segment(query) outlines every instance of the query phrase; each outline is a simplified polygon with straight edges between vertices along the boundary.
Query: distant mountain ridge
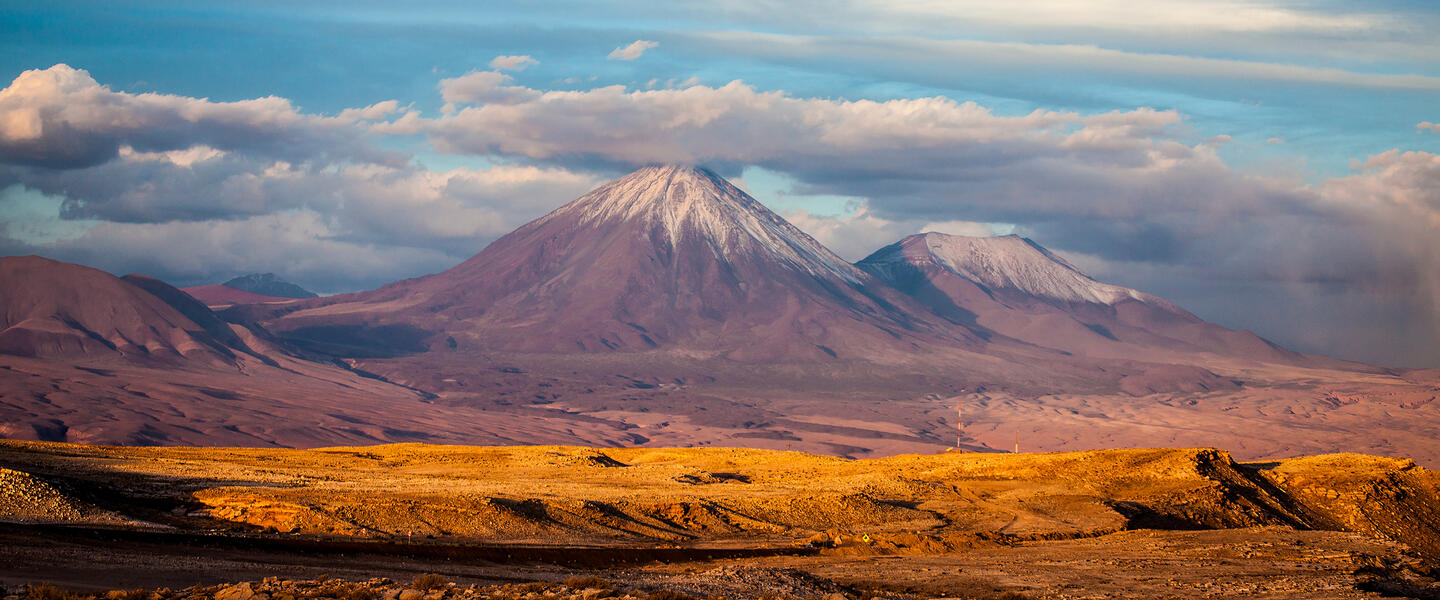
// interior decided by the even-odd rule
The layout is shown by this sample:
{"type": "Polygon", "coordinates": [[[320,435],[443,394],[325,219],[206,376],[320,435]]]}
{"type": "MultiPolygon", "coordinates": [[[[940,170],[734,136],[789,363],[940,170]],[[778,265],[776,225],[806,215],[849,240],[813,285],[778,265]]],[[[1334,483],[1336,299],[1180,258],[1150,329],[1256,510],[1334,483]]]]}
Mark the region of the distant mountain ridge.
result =
{"type": "Polygon", "coordinates": [[[210,307],[221,307],[234,305],[275,303],[318,297],[316,294],[283,279],[272,273],[254,273],[234,278],[222,284],[217,284],[180,288],[186,293],[210,307]]]}
{"type": "Polygon", "coordinates": [[[252,273],[233,278],[220,285],[263,296],[300,299],[317,297],[317,294],[281,278],[273,273],[252,273]]]}

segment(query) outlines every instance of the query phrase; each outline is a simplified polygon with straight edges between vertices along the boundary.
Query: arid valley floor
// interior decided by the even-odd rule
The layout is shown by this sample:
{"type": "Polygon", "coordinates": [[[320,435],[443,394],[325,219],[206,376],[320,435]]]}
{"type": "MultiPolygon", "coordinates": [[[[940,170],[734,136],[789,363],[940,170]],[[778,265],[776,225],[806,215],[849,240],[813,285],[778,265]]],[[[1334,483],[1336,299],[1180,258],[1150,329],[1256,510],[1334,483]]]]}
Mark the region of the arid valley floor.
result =
{"type": "Polygon", "coordinates": [[[128,448],[11,441],[0,443],[0,512],[0,583],[16,593],[22,584],[45,581],[76,591],[147,589],[140,597],[290,598],[673,597],[731,597],[1185,598],[1200,597],[1295,598],[1437,597],[1436,570],[1440,558],[1440,476],[1407,460],[1359,455],[1328,455],[1260,463],[1239,463],[1215,449],[1137,449],[1048,454],[949,453],[857,460],[770,450],[395,445],[305,450],[217,448],[128,448]]]}

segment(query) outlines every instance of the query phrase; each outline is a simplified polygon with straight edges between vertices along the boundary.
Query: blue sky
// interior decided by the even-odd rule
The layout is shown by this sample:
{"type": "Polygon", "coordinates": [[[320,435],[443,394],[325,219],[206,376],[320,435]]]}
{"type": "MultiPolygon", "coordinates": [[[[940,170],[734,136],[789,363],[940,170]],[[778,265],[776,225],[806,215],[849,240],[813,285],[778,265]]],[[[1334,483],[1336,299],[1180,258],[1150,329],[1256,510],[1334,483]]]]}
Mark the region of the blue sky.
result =
{"type": "MultiPolygon", "coordinates": [[[[904,28],[923,18],[869,30],[856,23],[811,24],[798,6],[780,2],[771,8],[785,16],[718,7],[686,8],[683,2],[656,10],[639,3],[433,3],[419,9],[388,3],[309,3],[300,11],[284,3],[88,3],[48,2],[6,6],[0,65],[9,74],[62,62],[84,69],[114,89],[235,100],[273,95],[290,99],[308,112],[330,113],[395,97],[426,111],[441,106],[433,91],[439,79],[481,68],[497,55],[533,55],[540,63],[517,78],[522,83],[550,89],[620,84],[639,88],[652,79],[696,79],[715,86],[739,78],[763,90],[783,90],[798,96],[883,99],[940,95],[979,102],[1002,114],[1022,114],[1038,108],[1098,112],[1144,106],[1181,111],[1198,136],[1228,134],[1245,147],[1226,152],[1241,161],[1303,157],[1309,177],[1344,175],[1351,160],[1400,146],[1440,152],[1440,137],[1418,135],[1415,124],[1433,120],[1440,70],[1434,32],[1440,29],[1440,10],[1421,2],[1365,3],[1363,12],[1391,29],[1254,32],[1198,31],[1176,36],[1086,26],[1058,27],[1028,26],[1023,15],[1004,28],[988,22],[929,30],[904,28]],[[875,52],[914,41],[1092,47],[1137,56],[1166,56],[1342,71],[1346,74],[1435,77],[1425,88],[1336,84],[1150,71],[1097,61],[1080,70],[1069,64],[1033,62],[986,64],[954,57],[875,52]],[[792,52],[763,47],[739,48],[709,35],[751,33],[786,38],[835,38],[832,47],[854,46],[850,53],[792,52]],[[606,61],[610,49],[637,39],[662,40],[644,61],[606,61]],[[1285,148],[1258,147],[1274,136],[1285,140],[1285,148]]],[[[1344,15],[1345,3],[1280,3],[1317,16],[1344,15]]],[[[1004,56],[1005,48],[975,52],[1004,56]]]]}
{"type": "Polygon", "coordinates": [[[1025,2],[468,3],[226,3],[0,3],[0,78],[45,71],[0,99],[10,129],[0,149],[0,251],[51,255],[119,272],[144,271],[183,285],[220,281],[243,271],[273,271],[327,293],[363,288],[452,266],[512,228],[639,164],[673,159],[716,167],[851,260],[891,239],[929,227],[968,233],[1017,231],[1053,248],[1102,278],[1170,297],[1200,315],[1311,351],[1394,364],[1440,365],[1435,306],[1440,294],[1440,248],[1424,239],[1437,233],[1440,128],[1421,127],[1440,120],[1440,11],[1428,2],[1094,1],[1037,0],[1025,2]],[[27,138],[32,117],[76,136],[27,138]],[[518,68],[491,66],[501,56],[530,57],[518,68]],[[632,56],[612,57],[617,48],[650,41],[632,56]],[[339,115],[387,101],[365,118],[339,115]],[[156,247],[195,250],[157,256],[156,247]]]}

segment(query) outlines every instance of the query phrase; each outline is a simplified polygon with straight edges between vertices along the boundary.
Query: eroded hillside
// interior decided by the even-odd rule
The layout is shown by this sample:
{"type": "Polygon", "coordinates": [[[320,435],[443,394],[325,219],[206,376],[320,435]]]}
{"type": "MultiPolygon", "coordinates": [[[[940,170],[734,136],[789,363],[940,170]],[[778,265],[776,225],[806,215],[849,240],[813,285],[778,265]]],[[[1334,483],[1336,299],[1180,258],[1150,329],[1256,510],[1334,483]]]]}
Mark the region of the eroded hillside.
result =
{"type": "Polygon", "coordinates": [[[783,572],[841,590],[847,598],[1000,597],[1163,597],[1368,598],[1374,592],[1412,596],[1436,593],[1440,507],[1435,474],[1406,460],[1359,455],[1327,455],[1263,463],[1238,463],[1216,449],[1143,449],[1044,454],[952,453],[855,460],[793,452],[724,448],[685,449],[396,445],[307,450],[111,447],[0,441],[0,512],[0,586],[45,580],[79,586],[206,586],[273,577],[407,578],[437,570],[467,583],[492,584],[598,575],[637,589],[678,589],[702,596],[751,597],[735,581],[783,572]]]}

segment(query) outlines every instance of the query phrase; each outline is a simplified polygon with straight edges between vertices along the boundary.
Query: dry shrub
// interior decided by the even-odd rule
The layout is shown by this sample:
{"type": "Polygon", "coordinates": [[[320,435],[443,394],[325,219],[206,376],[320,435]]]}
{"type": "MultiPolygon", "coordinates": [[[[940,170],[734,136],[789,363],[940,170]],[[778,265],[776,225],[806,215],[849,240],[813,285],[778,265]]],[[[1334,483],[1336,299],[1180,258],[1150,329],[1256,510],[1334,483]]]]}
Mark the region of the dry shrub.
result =
{"type": "Polygon", "coordinates": [[[962,597],[974,600],[1032,600],[1032,597],[1024,593],[1013,591],[996,590],[989,592],[972,592],[962,597]]]}
{"type": "Polygon", "coordinates": [[[564,580],[562,584],[569,588],[577,590],[584,589],[610,589],[614,587],[613,583],[607,580],[593,576],[574,576],[564,580]]]}
{"type": "Polygon", "coordinates": [[[141,588],[136,588],[131,590],[111,590],[104,595],[107,600],[149,600],[151,593],[141,588]]]}
{"type": "Polygon", "coordinates": [[[27,591],[25,597],[34,600],[79,600],[88,596],[50,584],[32,584],[27,587],[27,591]]]}
{"type": "Polygon", "coordinates": [[[695,598],[683,593],[671,590],[658,590],[648,594],[644,600],[698,600],[695,598]]]}
{"type": "Polygon", "coordinates": [[[536,581],[516,586],[516,590],[523,593],[536,592],[542,592],[551,588],[552,584],[548,582],[536,581]]]}
{"type": "Polygon", "coordinates": [[[340,600],[376,600],[377,596],[374,590],[362,585],[355,585],[340,593],[334,596],[340,600]]]}
{"type": "Polygon", "coordinates": [[[307,596],[322,598],[348,599],[350,595],[359,593],[363,596],[354,600],[373,600],[373,594],[363,585],[346,581],[342,579],[328,579],[319,582],[318,586],[309,592],[307,596]]]}
{"type": "Polygon", "coordinates": [[[413,581],[411,587],[416,590],[429,591],[439,589],[447,586],[449,582],[444,576],[433,573],[428,573],[416,577],[413,581]]]}

